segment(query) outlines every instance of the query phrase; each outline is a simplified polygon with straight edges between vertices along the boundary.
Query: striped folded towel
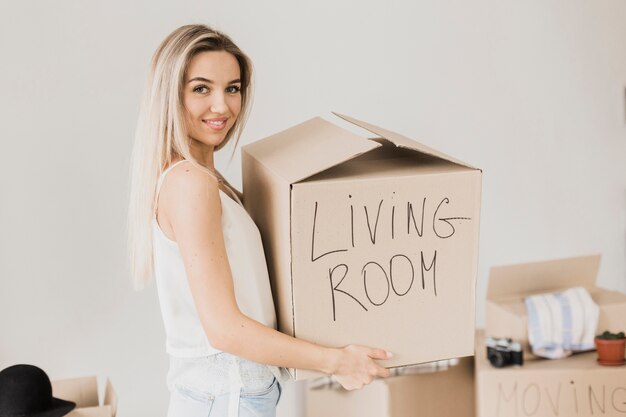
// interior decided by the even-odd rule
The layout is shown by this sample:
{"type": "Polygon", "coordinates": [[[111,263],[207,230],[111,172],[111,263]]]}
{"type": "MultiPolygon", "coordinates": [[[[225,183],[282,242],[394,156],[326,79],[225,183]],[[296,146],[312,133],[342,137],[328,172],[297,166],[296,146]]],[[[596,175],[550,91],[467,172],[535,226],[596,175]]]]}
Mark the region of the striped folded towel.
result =
{"type": "MultiPolygon", "coordinates": [[[[390,368],[390,377],[405,375],[411,375],[425,373],[433,373],[447,370],[448,368],[459,364],[459,358],[454,358],[426,363],[406,366],[397,368],[390,368]]],[[[330,375],[328,376],[320,377],[310,381],[308,385],[309,389],[316,390],[325,389],[344,390],[340,383],[336,380],[334,376],[330,375]]]]}
{"type": "Polygon", "coordinates": [[[575,351],[594,350],[594,341],[599,315],[599,308],[592,299],[588,291],[581,287],[575,287],[560,293],[552,293],[529,296],[524,299],[528,316],[528,335],[533,354],[537,356],[552,359],[556,359],[568,357],[575,351]]]}

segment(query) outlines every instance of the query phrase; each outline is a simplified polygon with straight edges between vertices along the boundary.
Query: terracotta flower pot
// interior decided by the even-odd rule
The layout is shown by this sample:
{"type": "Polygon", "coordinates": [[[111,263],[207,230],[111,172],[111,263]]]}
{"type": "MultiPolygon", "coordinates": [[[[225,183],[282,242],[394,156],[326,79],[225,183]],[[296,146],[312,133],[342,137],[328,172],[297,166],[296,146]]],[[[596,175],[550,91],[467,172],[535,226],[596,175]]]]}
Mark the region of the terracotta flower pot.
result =
{"type": "Polygon", "coordinates": [[[601,365],[616,366],[623,365],[625,362],[625,357],[626,339],[609,340],[596,337],[594,340],[598,354],[598,361],[601,365]]]}

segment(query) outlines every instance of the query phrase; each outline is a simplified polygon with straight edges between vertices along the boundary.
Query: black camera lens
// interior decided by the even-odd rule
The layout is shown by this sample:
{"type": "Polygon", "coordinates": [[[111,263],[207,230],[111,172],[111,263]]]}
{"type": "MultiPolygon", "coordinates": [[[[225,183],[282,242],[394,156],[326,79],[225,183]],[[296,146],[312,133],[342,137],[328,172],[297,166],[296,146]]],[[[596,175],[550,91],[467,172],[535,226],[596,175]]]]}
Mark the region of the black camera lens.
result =
{"type": "Polygon", "coordinates": [[[503,356],[499,351],[495,350],[491,350],[488,354],[488,359],[492,366],[499,368],[503,367],[505,364],[505,360],[503,356]]]}

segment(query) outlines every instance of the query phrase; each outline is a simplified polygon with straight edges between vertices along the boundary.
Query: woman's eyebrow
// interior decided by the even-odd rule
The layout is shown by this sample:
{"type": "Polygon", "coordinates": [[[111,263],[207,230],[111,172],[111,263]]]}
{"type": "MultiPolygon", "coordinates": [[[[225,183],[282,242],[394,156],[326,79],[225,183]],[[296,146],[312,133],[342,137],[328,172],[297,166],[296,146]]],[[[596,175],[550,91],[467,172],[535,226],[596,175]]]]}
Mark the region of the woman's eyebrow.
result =
{"type": "Polygon", "coordinates": [[[212,84],[213,82],[214,81],[201,77],[194,77],[187,82],[190,83],[194,81],[201,81],[212,84]]]}
{"type": "MultiPolygon", "coordinates": [[[[213,81],[202,77],[194,77],[187,82],[190,83],[194,81],[200,81],[205,82],[211,84],[213,83],[213,81]]],[[[233,80],[228,83],[229,85],[232,84],[241,83],[241,81],[240,79],[237,79],[233,80]]]]}

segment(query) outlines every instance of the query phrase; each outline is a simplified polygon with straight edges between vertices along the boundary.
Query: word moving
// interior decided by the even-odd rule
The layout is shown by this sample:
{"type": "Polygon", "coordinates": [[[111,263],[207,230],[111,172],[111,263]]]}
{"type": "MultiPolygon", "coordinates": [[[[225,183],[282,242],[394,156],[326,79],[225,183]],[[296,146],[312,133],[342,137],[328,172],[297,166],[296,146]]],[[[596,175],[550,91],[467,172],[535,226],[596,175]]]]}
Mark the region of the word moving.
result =
{"type": "Polygon", "coordinates": [[[542,415],[540,416],[585,416],[626,414],[626,386],[611,386],[604,383],[587,383],[577,385],[573,380],[568,383],[559,382],[551,384],[533,383],[522,384],[517,382],[510,384],[498,383],[498,388],[496,408],[496,416],[509,417],[542,415]]]}

